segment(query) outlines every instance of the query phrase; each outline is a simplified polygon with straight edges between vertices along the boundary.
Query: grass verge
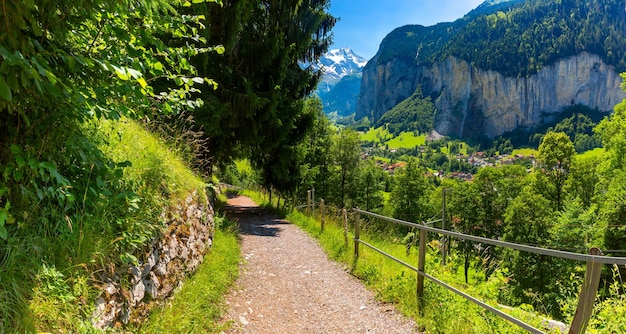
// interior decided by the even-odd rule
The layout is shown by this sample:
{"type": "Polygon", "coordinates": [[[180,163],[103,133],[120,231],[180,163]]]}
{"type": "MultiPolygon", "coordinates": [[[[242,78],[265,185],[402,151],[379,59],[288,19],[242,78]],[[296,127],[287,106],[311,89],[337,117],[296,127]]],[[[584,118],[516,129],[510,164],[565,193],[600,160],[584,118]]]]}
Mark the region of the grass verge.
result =
{"type": "MultiPolygon", "coordinates": [[[[411,270],[404,267],[361,245],[359,260],[353,258],[354,243],[350,232],[346,243],[343,230],[337,222],[327,217],[324,232],[321,231],[320,222],[299,212],[293,212],[286,216],[288,220],[297,225],[317,239],[322,248],[326,251],[330,258],[351,268],[351,273],[363,281],[366,286],[375,292],[378,299],[384,302],[393,303],[401,313],[416,320],[420,330],[433,333],[525,333],[525,331],[426,279],[423,302],[419,301],[416,295],[416,274],[411,270]]],[[[470,290],[470,294],[479,297],[492,291],[500,278],[496,276],[484,287],[462,286],[452,268],[440,266],[436,241],[431,240],[427,255],[425,271],[447,282],[453,281],[452,285],[470,290]]],[[[361,232],[361,239],[412,265],[417,267],[417,253],[414,248],[409,254],[404,244],[391,242],[380,237],[378,233],[361,232]]],[[[524,310],[507,308],[507,312],[538,328],[541,328],[542,318],[524,310]]],[[[498,306],[493,302],[491,306],[498,306]]]]}
{"type": "Polygon", "coordinates": [[[166,207],[179,204],[196,189],[204,199],[206,183],[189,169],[179,153],[134,121],[122,119],[118,121],[104,120],[93,120],[79,126],[62,126],[65,136],[49,139],[55,144],[41,149],[49,161],[38,162],[37,152],[31,152],[27,144],[21,145],[24,149],[15,149],[19,161],[30,161],[30,164],[20,164],[22,173],[18,179],[0,181],[0,188],[21,190],[6,194],[17,221],[9,227],[9,236],[6,241],[0,240],[0,333],[40,332],[71,333],[92,332],[91,317],[93,310],[93,301],[99,292],[91,283],[98,278],[98,272],[110,264],[129,263],[136,259],[165,226],[160,216],[166,207]]]}
{"type": "Polygon", "coordinates": [[[230,327],[229,323],[221,324],[219,320],[225,311],[224,296],[237,277],[239,272],[240,250],[236,230],[232,228],[222,228],[216,230],[213,246],[211,251],[205,256],[204,261],[195,274],[186,280],[180,289],[164,306],[158,308],[151,313],[149,319],[137,332],[143,333],[219,333],[230,327]]]}

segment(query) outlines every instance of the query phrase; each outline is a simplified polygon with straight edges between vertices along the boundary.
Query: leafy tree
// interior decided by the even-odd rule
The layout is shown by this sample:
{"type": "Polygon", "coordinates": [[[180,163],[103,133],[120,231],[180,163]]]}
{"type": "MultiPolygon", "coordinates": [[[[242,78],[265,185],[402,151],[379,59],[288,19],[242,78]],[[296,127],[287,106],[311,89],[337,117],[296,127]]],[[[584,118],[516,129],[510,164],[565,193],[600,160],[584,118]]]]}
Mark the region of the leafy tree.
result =
{"type": "Polygon", "coordinates": [[[335,137],[333,144],[332,153],[337,174],[338,181],[337,186],[338,199],[337,203],[343,208],[347,202],[347,196],[353,192],[356,184],[359,163],[360,163],[360,144],[359,134],[353,130],[349,129],[342,129],[335,137]]]}
{"type": "Polygon", "coordinates": [[[593,128],[597,125],[592,118],[584,113],[596,116],[600,114],[598,110],[593,110],[587,107],[577,105],[571,107],[565,108],[562,113],[564,114],[573,113],[571,117],[566,118],[562,120],[553,127],[549,127],[544,133],[537,132],[531,136],[530,141],[539,144],[542,140],[546,133],[553,132],[563,132],[567,134],[574,145],[576,152],[581,153],[601,146],[600,138],[593,133],[593,128]]]}
{"type": "Polygon", "coordinates": [[[538,187],[541,187],[542,191],[553,203],[556,209],[562,208],[563,199],[563,189],[569,173],[575,152],[573,144],[567,135],[561,132],[558,133],[550,132],[544,138],[539,148],[537,159],[540,164],[541,172],[538,176],[538,187]]]}
{"type": "MultiPolygon", "coordinates": [[[[504,225],[505,213],[507,208],[511,200],[517,197],[524,187],[526,183],[526,170],[520,166],[504,166],[499,168],[493,167],[481,168],[475,176],[472,187],[477,194],[474,200],[479,209],[477,210],[479,221],[474,227],[473,234],[489,238],[498,239],[503,237],[505,224],[504,225]]],[[[481,255],[483,259],[481,264],[484,268],[485,272],[485,278],[488,279],[494,271],[499,253],[498,249],[491,246],[485,245],[481,255]]]]}
{"type": "MultiPolygon", "coordinates": [[[[199,33],[206,38],[209,45],[222,44],[225,49],[224,55],[206,54],[194,58],[193,63],[203,76],[219,78],[219,90],[205,91],[200,96],[206,102],[203,108],[195,111],[196,118],[203,126],[209,141],[210,149],[218,161],[225,162],[236,156],[249,156],[256,166],[273,170],[265,173],[288,175],[291,171],[278,172],[279,165],[291,170],[291,164],[274,164],[273,155],[291,151],[291,147],[304,139],[308,131],[313,125],[315,114],[306,111],[302,102],[314,90],[320,75],[312,66],[302,67],[302,63],[311,64],[325,52],[330,42],[330,31],[336,19],[327,13],[329,2],[325,0],[254,1],[250,0],[238,1],[228,0],[223,2],[223,8],[209,5],[201,6],[210,23],[199,33]]],[[[268,186],[278,178],[265,177],[268,186]]]]}
{"type": "MultiPolygon", "coordinates": [[[[510,282],[512,296],[517,302],[530,304],[547,313],[558,316],[560,311],[557,301],[558,291],[555,278],[560,277],[560,262],[548,256],[516,251],[508,251],[503,264],[509,268],[512,278],[510,282]]],[[[550,244],[550,232],[552,211],[547,199],[534,191],[531,187],[525,187],[517,197],[512,200],[505,213],[505,227],[504,240],[523,244],[545,246],[550,244]]]]}
{"type": "Polygon", "coordinates": [[[592,247],[603,247],[603,229],[599,223],[598,225],[596,208],[592,207],[587,209],[579,198],[576,198],[567,202],[562,212],[559,212],[555,224],[551,227],[552,239],[556,248],[564,248],[576,252],[585,252],[592,247]]]}
{"type": "Polygon", "coordinates": [[[500,155],[504,155],[511,154],[513,150],[513,146],[509,138],[506,139],[502,137],[499,137],[499,138],[495,140],[492,146],[493,151],[497,151],[500,155]]]}
{"type": "Polygon", "coordinates": [[[614,177],[609,183],[606,194],[603,199],[599,213],[600,219],[606,227],[604,242],[605,246],[610,250],[621,250],[626,249],[626,185],[624,182],[626,175],[626,171],[622,170],[614,171],[614,177]]]}
{"type": "Polygon", "coordinates": [[[565,185],[565,192],[569,194],[569,197],[576,198],[582,205],[585,209],[591,206],[595,191],[596,186],[600,181],[600,175],[598,169],[598,167],[605,158],[601,156],[592,156],[588,157],[576,156],[574,159],[570,169],[570,175],[569,175],[565,185]]]}
{"type": "MultiPolygon", "coordinates": [[[[484,213],[482,211],[483,208],[477,200],[481,195],[476,187],[472,183],[460,182],[453,188],[449,209],[455,231],[466,234],[475,235],[482,235],[479,230],[483,222],[484,213]]],[[[472,257],[477,255],[477,249],[473,242],[464,240],[458,242],[459,247],[459,251],[463,253],[465,282],[468,283],[468,273],[470,266],[470,261],[472,257]]]]}
{"type": "Polygon", "coordinates": [[[316,197],[329,200],[331,186],[328,181],[331,175],[333,163],[332,153],[333,137],[334,130],[329,120],[324,114],[321,101],[318,97],[313,96],[305,100],[305,109],[309,109],[312,114],[316,115],[313,127],[305,139],[301,143],[304,147],[306,154],[301,167],[302,180],[301,191],[303,191],[314,188],[316,192],[316,197]]]}
{"type": "Polygon", "coordinates": [[[430,209],[428,205],[429,194],[432,190],[423,170],[419,165],[417,160],[412,158],[408,161],[407,165],[396,172],[395,179],[395,184],[391,194],[390,200],[394,209],[393,216],[396,218],[412,222],[421,222],[428,218],[430,214],[430,209]]]}
{"type": "MultiPolygon", "coordinates": [[[[626,165],[625,156],[626,158],[626,100],[625,100],[615,106],[613,114],[605,119],[595,128],[595,132],[600,136],[604,148],[609,155],[609,163],[608,170],[614,170],[623,169],[626,165]]],[[[626,81],[626,74],[622,74],[622,78],[626,81]]],[[[622,84],[622,89],[626,90],[626,84],[622,84]]]]}
{"type": "Polygon", "coordinates": [[[359,170],[358,190],[355,194],[356,205],[367,211],[377,211],[382,208],[384,204],[384,200],[381,193],[385,189],[385,184],[389,176],[373,159],[370,159],[362,164],[359,170]]]}

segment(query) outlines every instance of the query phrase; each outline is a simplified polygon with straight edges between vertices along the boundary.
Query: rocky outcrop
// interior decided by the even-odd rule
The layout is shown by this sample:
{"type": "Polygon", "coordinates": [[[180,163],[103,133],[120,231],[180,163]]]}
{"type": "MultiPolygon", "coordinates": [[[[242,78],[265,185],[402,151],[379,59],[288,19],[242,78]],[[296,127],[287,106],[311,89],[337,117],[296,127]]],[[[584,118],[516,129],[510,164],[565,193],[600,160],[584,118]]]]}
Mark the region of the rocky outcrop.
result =
{"type": "Polygon", "coordinates": [[[417,88],[419,73],[417,71],[423,69],[412,62],[399,59],[382,64],[378,64],[378,55],[368,62],[363,71],[359,96],[357,101],[356,114],[356,118],[359,119],[366,117],[373,121],[377,120],[386,112],[390,110],[399,103],[412,95],[417,88]]]}
{"type": "Polygon", "coordinates": [[[412,94],[418,85],[422,86],[422,93],[432,97],[438,110],[435,119],[435,129],[441,134],[461,137],[482,136],[494,137],[521,127],[532,128],[550,121],[566,107],[574,105],[581,105],[609,113],[626,95],[620,87],[622,80],[612,67],[605,64],[598,56],[588,53],[582,53],[577,56],[564,59],[542,69],[538,73],[528,77],[506,77],[497,72],[477,68],[466,61],[452,57],[430,65],[421,66],[400,61],[366,67],[363,76],[362,87],[357,107],[357,119],[366,116],[375,119],[412,94]]]}
{"type": "Polygon", "coordinates": [[[202,261],[207,250],[211,247],[214,233],[214,223],[212,206],[199,194],[194,192],[180,205],[166,211],[161,217],[166,223],[167,228],[161,237],[153,240],[143,259],[135,266],[128,266],[116,267],[111,265],[100,274],[101,295],[96,299],[93,317],[94,328],[101,329],[112,327],[119,327],[125,324],[141,322],[149,312],[150,308],[171,295],[175,288],[179,286],[186,275],[196,270],[202,261]]]}

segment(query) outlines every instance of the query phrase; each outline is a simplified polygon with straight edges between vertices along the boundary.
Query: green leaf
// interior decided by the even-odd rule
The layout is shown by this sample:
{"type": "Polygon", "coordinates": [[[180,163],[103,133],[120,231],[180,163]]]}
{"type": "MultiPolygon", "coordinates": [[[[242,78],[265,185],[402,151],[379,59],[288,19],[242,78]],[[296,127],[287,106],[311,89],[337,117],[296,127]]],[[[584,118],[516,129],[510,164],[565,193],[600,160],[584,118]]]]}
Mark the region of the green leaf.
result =
{"type": "Polygon", "coordinates": [[[12,96],[11,91],[3,76],[0,76],[0,97],[5,100],[9,102],[12,102],[12,96]]]}
{"type": "Polygon", "coordinates": [[[19,155],[17,156],[16,157],[16,162],[18,166],[18,168],[22,168],[26,163],[25,159],[20,155],[19,155]]]}
{"type": "Polygon", "coordinates": [[[121,68],[114,65],[110,65],[113,67],[115,73],[121,80],[125,80],[125,81],[130,79],[129,75],[126,72],[124,68],[121,68]]]}
{"type": "Polygon", "coordinates": [[[22,150],[21,146],[16,145],[11,143],[10,150],[13,154],[14,155],[21,155],[22,151],[22,150]]]}
{"type": "Polygon", "coordinates": [[[154,70],[161,72],[163,72],[163,70],[164,68],[162,63],[157,61],[153,65],[154,70]]]}
{"type": "Polygon", "coordinates": [[[58,80],[54,74],[50,71],[46,71],[46,76],[49,80],[52,85],[55,85],[58,80]]]}
{"type": "Polygon", "coordinates": [[[8,232],[5,226],[4,225],[0,225],[0,239],[7,240],[8,238],[8,232]]]}
{"type": "Polygon", "coordinates": [[[130,74],[131,77],[135,79],[142,77],[142,73],[134,69],[130,68],[127,68],[125,69],[128,74],[130,74]]]}
{"type": "Polygon", "coordinates": [[[145,79],[140,77],[140,78],[137,79],[137,81],[141,86],[141,87],[145,89],[148,85],[145,79]]]}
{"type": "Polygon", "coordinates": [[[225,50],[225,47],[221,45],[219,45],[214,47],[214,51],[215,51],[219,54],[221,55],[224,54],[225,50]]]}

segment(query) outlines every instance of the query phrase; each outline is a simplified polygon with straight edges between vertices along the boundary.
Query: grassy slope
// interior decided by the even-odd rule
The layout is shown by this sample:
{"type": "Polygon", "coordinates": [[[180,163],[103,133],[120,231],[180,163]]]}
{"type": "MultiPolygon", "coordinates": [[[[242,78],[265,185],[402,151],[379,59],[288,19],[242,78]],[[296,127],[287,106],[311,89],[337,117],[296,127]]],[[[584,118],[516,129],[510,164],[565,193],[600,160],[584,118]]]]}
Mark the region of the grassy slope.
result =
{"type": "Polygon", "coordinates": [[[533,155],[536,156],[538,152],[537,150],[530,148],[517,148],[519,149],[514,149],[511,155],[520,155],[529,156],[533,155]]]}
{"type": "MultiPolygon", "coordinates": [[[[101,150],[111,159],[117,162],[130,161],[132,165],[124,169],[124,178],[129,181],[141,183],[140,190],[149,189],[151,193],[160,197],[161,204],[166,204],[168,200],[173,204],[177,204],[177,201],[183,199],[194,190],[203,190],[206,186],[205,182],[194,174],[180,157],[160,140],[135,122],[130,120],[115,121],[101,121],[99,130],[105,137],[104,145],[100,146],[101,150]],[[158,190],[157,195],[152,192],[158,190]]],[[[148,196],[147,190],[144,195],[148,196]]]]}
{"type": "Polygon", "coordinates": [[[395,137],[382,127],[370,129],[368,132],[361,134],[361,140],[365,141],[378,143],[380,145],[388,145],[389,149],[409,148],[413,148],[417,146],[424,145],[426,142],[426,135],[415,136],[413,132],[402,132],[399,136],[395,137]]]}
{"type": "Polygon", "coordinates": [[[368,132],[364,133],[362,133],[361,138],[361,140],[366,141],[373,142],[377,142],[380,140],[385,141],[393,138],[393,136],[386,130],[382,128],[384,127],[380,127],[378,128],[371,128],[368,132]]]}
{"type": "MultiPolygon", "coordinates": [[[[134,255],[164,227],[158,218],[165,207],[183,201],[192,191],[197,190],[204,194],[205,182],[193,174],[179,156],[174,151],[133,121],[93,121],[83,126],[86,140],[92,141],[104,154],[104,158],[117,162],[129,161],[132,165],[102,177],[89,174],[86,182],[92,187],[105,187],[115,192],[110,195],[91,196],[91,192],[85,192],[77,212],[61,212],[54,202],[35,203],[27,212],[38,213],[38,219],[49,223],[44,226],[24,223],[6,243],[0,265],[0,332],[82,332],[89,331],[94,298],[98,292],[90,283],[95,274],[109,263],[119,263],[123,254],[134,255]]],[[[21,219],[28,219],[25,214],[21,219]]]]}
{"type": "Polygon", "coordinates": [[[413,148],[417,146],[425,145],[426,141],[426,135],[415,136],[413,132],[403,132],[398,136],[392,139],[387,141],[386,143],[390,149],[409,148],[413,148]]]}
{"type": "MultiPolygon", "coordinates": [[[[526,333],[520,329],[429,281],[425,283],[425,301],[421,306],[416,296],[416,274],[412,271],[361,245],[360,258],[355,262],[353,258],[354,244],[352,240],[345,244],[342,229],[335,223],[327,223],[325,231],[321,234],[319,222],[294,211],[287,218],[316,238],[332,259],[352,268],[351,272],[365,283],[368,288],[374,290],[381,301],[392,303],[404,314],[415,319],[421,328],[433,333],[526,333]]],[[[417,264],[417,256],[415,248],[407,255],[405,245],[389,242],[363,232],[361,238],[371,244],[414,266],[417,264]]],[[[447,269],[441,269],[437,252],[429,246],[425,271],[448,282],[453,281],[455,286],[463,286],[458,277],[447,269]]],[[[497,282],[502,277],[494,277],[490,285],[481,288],[463,287],[475,295],[484,295],[497,292],[497,282]]],[[[515,315],[536,326],[540,325],[541,320],[526,312],[514,310],[515,315]]]]}

